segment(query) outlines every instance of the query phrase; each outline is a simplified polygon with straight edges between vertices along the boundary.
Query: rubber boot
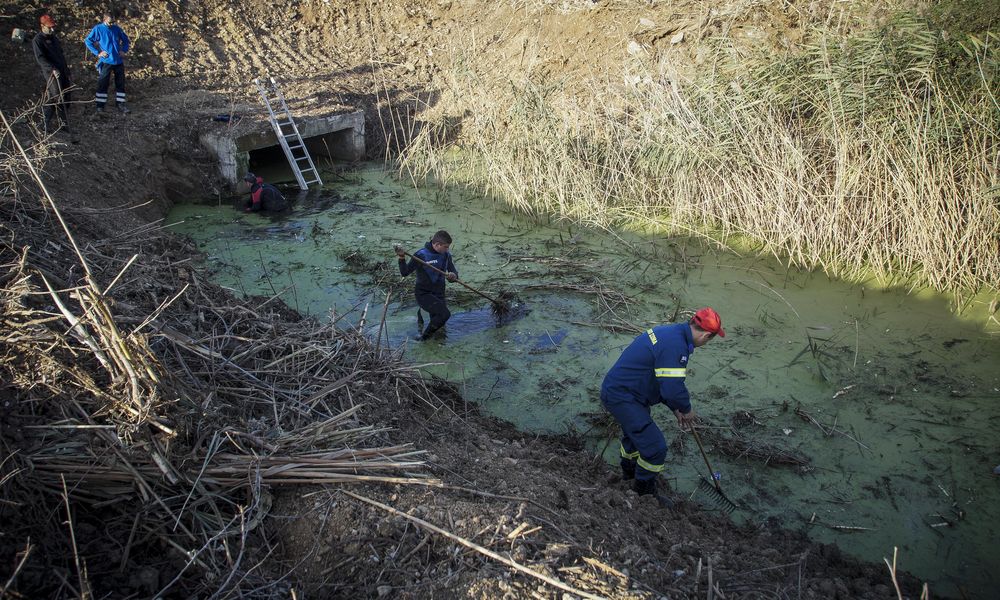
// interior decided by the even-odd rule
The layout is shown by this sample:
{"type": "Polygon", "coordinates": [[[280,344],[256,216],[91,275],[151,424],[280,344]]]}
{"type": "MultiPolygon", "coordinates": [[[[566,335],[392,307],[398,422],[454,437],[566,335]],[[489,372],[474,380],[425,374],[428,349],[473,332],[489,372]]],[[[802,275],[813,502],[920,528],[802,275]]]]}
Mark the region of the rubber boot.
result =
{"type": "Polygon", "coordinates": [[[421,310],[418,307],[417,314],[417,319],[418,333],[413,336],[413,339],[417,341],[423,341],[426,339],[423,334],[424,326],[424,321],[421,310]]]}
{"type": "Polygon", "coordinates": [[[422,334],[419,334],[414,337],[415,340],[424,341],[429,339],[437,332],[439,328],[433,328],[429,325],[423,332],[422,334]]]}
{"type": "Polygon", "coordinates": [[[635,479],[636,463],[634,460],[623,459],[622,458],[620,462],[621,469],[622,473],[622,479],[627,481],[635,479]]]}
{"type": "Polygon", "coordinates": [[[657,501],[661,508],[668,509],[672,509],[674,504],[670,499],[665,496],[658,493],[655,479],[641,480],[635,480],[634,489],[639,496],[652,495],[657,501]]]}

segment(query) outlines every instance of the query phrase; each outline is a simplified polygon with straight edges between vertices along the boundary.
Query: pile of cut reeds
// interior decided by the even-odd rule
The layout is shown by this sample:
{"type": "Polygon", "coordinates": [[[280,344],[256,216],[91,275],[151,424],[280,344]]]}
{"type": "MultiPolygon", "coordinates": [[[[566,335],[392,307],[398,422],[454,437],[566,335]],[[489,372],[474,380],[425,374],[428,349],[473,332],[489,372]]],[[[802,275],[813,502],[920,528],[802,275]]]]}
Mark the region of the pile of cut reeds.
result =
{"type": "Polygon", "coordinates": [[[367,402],[440,403],[419,375],[395,353],[358,330],[323,326],[293,314],[276,298],[236,300],[218,287],[202,284],[188,262],[193,251],[149,228],[111,233],[97,215],[81,209],[62,211],[46,188],[36,166],[44,140],[27,152],[14,133],[23,126],[4,117],[1,166],[4,193],[0,198],[0,374],[3,409],[0,414],[5,459],[0,465],[0,512],[8,551],[15,539],[25,543],[15,556],[3,556],[17,566],[4,589],[9,594],[23,588],[37,594],[69,589],[74,596],[87,597],[130,586],[128,574],[151,564],[163,577],[160,593],[202,598],[216,593],[268,598],[289,584],[266,581],[258,561],[240,560],[253,546],[250,533],[268,512],[269,486],[373,483],[436,485],[425,473],[421,450],[391,442],[387,429],[365,424],[359,415],[367,402]],[[75,575],[70,579],[51,579],[51,566],[75,575]]]}

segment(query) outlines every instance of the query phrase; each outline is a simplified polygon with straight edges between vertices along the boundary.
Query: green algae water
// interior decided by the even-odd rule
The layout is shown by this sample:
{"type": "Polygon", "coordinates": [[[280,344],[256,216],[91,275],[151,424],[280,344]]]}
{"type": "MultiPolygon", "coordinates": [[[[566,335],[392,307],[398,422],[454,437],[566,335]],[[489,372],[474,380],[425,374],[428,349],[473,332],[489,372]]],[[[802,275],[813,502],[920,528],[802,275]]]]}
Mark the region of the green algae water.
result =
{"type": "MultiPolygon", "coordinates": [[[[972,302],[957,316],[941,295],[870,289],[760,260],[750,260],[688,240],[541,223],[498,210],[492,202],[459,190],[418,190],[398,182],[379,168],[364,168],[297,199],[289,213],[275,216],[246,214],[229,206],[179,205],[168,215],[172,230],[195,240],[215,281],[244,295],[279,296],[294,309],[378,335],[427,371],[454,382],[465,398],[526,431],[582,434],[609,462],[617,463],[617,445],[598,399],[602,377],[638,330],[685,316],[707,304],[720,312],[727,334],[694,351],[687,379],[711,461],[727,494],[740,505],[736,520],[806,530],[815,540],[835,543],[854,556],[879,563],[899,548],[898,566],[929,582],[932,593],[987,598],[1000,596],[1000,478],[992,472],[1000,463],[1000,330],[990,298],[972,302]],[[442,227],[453,235],[452,251],[463,281],[492,295],[506,290],[517,295],[512,314],[498,322],[486,301],[457,284],[448,285],[452,315],[443,336],[425,343],[411,340],[418,329],[412,277],[400,279],[391,245],[401,243],[412,253],[442,227]],[[379,327],[388,298],[385,327],[379,327]]],[[[671,445],[666,472],[675,490],[710,509],[714,506],[695,490],[706,470],[693,442],[677,430],[673,416],[662,406],[653,410],[671,445]]]]}

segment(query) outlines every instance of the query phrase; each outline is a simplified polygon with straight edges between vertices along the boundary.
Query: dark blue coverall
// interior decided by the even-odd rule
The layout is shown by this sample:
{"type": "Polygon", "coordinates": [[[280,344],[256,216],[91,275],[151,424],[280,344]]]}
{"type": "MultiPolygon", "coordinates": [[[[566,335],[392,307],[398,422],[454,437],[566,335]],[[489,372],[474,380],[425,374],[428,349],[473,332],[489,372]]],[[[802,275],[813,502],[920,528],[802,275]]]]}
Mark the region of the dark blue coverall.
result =
{"type": "Polygon", "coordinates": [[[637,336],[624,351],[604,379],[601,390],[601,402],[623,428],[620,453],[623,469],[634,469],[636,481],[648,481],[664,470],[667,447],[663,434],[652,418],[650,411],[652,405],[662,403],[672,410],[687,414],[691,411],[690,397],[685,384],[686,370],[689,358],[695,349],[689,322],[657,326],[637,336]]]}
{"type": "MultiPolygon", "coordinates": [[[[407,276],[412,272],[416,272],[415,295],[418,305],[430,314],[430,320],[421,337],[427,339],[447,322],[451,315],[446,303],[445,295],[446,279],[444,275],[411,259],[408,263],[400,259],[399,268],[401,276],[407,276]]],[[[431,242],[427,242],[424,247],[415,252],[414,256],[443,271],[453,273],[457,276],[458,272],[450,253],[440,254],[434,250],[431,242]]]]}

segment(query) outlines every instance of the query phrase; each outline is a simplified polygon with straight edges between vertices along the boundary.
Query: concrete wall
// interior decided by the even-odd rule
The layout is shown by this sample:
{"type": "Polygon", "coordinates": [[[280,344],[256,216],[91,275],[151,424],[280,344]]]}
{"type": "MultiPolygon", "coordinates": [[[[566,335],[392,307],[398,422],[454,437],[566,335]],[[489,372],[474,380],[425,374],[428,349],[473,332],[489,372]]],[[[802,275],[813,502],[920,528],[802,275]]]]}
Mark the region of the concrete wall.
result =
{"type": "MultiPolygon", "coordinates": [[[[364,112],[339,114],[313,119],[296,119],[296,126],[316,164],[316,156],[327,156],[335,160],[355,161],[365,159],[365,147],[364,112]]],[[[273,129],[265,121],[256,130],[224,133],[210,132],[203,134],[199,137],[201,144],[217,156],[221,177],[232,184],[238,183],[248,168],[250,151],[279,145],[273,129]]]]}

